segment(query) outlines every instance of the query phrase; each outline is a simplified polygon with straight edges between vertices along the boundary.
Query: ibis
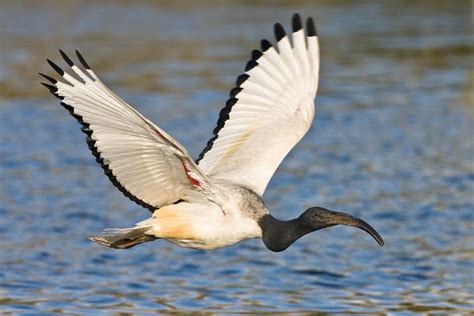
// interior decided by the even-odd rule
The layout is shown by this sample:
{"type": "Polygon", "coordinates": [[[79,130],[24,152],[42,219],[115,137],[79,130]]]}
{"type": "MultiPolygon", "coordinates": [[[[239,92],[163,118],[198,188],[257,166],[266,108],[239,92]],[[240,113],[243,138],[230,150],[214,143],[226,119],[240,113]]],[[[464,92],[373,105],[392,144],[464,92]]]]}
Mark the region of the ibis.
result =
{"type": "Polygon", "coordinates": [[[193,160],[184,147],[168,134],[115,94],[103,83],[78,51],[76,63],[60,49],[60,53],[68,66],[68,73],[51,61],[46,60],[61,78],[56,79],[40,73],[49,83],[43,83],[81,125],[89,147],[111,182],[126,196],[151,212],[151,217],[129,228],[105,229],[102,235],[88,237],[99,244],[118,249],[124,249],[161,238],[182,247],[207,250],[229,246],[250,238],[260,238],[270,251],[283,251],[301,237],[311,232],[337,225],[346,225],[356,227],[368,233],[383,247],[384,241],[376,230],[363,220],[345,213],[332,211],[322,207],[309,207],[297,218],[290,220],[280,220],[271,215],[262,198],[269,181],[282,160],[307,132],[313,121],[320,63],[318,37],[313,19],[309,17],[304,24],[297,13],[292,18],[292,33],[288,35],[280,23],[274,24],[275,44],[263,39],[259,49],[253,50],[244,72],[237,79],[224,108],[220,112],[213,135],[197,159],[193,160]]]}

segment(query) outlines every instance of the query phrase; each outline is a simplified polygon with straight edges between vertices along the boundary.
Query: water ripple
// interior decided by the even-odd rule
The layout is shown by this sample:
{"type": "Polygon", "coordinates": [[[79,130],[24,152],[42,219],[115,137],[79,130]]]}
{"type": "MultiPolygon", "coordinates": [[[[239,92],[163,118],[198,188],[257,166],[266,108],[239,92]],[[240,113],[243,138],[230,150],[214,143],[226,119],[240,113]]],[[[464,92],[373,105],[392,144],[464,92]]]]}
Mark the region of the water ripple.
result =
{"type": "Polygon", "coordinates": [[[184,4],[118,1],[112,3],[78,2],[4,2],[0,3],[0,19],[4,22],[0,68],[1,97],[0,114],[0,314],[36,315],[57,314],[77,315],[228,314],[236,313],[306,315],[349,314],[376,315],[399,314],[472,314],[474,310],[473,270],[474,148],[474,109],[471,98],[473,45],[468,2],[458,1],[405,2],[302,2],[287,4],[219,3],[184,4]],[[45,72],[44,58],[57,56],[56,47],[83,50],[104,81],[146,116],[166,130],[197,156],[213,129],[218,111],[249,53],[260,38],[271,36],[271,25],[277,21],[287,23],[293,11],[315,16],[321,35],[321,76],[315,123],[307,135],[280,166],[265,195],[266,204],[278,218],[290,219],[309,206],[318,205],[347,212],[365,219],[380,231],[386,243],[382,249],[361,231],[337,226],[304,236],[283,253],[272,253],[258,240],[249,240],[225,249],[207,252],[182,249],[161,240],[125,251],[115,251],[92,244],[86,237],[109,227],[126,227],[147,217],[149,213],[128,200],[110,184],[92,158],[76,123],[42,90],[36,72],[45,72]]]}

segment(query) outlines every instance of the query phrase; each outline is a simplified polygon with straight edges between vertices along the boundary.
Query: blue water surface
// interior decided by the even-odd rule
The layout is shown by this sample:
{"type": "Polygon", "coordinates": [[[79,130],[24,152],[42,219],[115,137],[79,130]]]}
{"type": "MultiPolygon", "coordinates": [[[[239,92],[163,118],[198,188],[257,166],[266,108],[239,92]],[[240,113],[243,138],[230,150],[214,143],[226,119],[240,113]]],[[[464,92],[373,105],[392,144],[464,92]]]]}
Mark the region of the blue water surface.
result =
{"type": "Polygon", "coordinates": [[[415,3],[400,0],[387,2],[357,1],[352,2],[300,1],[294,4],[240,1],[232,4],[216,1],[189,3],[58,1],[36,2],[1,1],[0,10],[2,49],[0,63],[0,314],[136,315],[206,311],[211,314],[264,313],[413,314],[474,314],[473,249],[474,172],[473,35],[469,1],[435,1],[415,3]],[[160,240],[123,251],[104,248],[86,239],[106,227],[127,227],[150,216],[148,211],[128,200],[109,182],[89,152],[79,126],[39,84],[38,72],[52,73],[44,59],[60,60],[57,47],[70,52],[79,48],[100,77],[123,98],[182,143],[195,158],[209,138],[229,90],[261,38],[273,39],[272,24],[281,21],[288,29],[293,12],[315,17],[321,44],[321,75],[314,126],[278,169],[264,196],[267,206],[277,218],[291,219],[308,207],[318,205],[360,216],[381,232],[386,244],[382,249],[363,231],[338,226],[305,236],[286,251],[278,254],[268,251],[260,240],[249,240],[227,248],[207,252],[180,248],[160,240]]]}

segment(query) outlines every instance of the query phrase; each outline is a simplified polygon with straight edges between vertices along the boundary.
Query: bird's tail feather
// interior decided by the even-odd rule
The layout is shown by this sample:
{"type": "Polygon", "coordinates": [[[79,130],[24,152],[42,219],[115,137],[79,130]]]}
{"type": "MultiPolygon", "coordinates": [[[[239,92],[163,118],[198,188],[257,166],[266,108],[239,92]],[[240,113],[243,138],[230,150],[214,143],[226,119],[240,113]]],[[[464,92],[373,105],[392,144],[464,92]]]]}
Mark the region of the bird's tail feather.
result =
{"type": "Polygon", "coordinates": [[[145,234],[150,228],[150,226],[137,226],[132,228],[123,228],[125,229],[113,228],[105,229],[103,235],[99,236],[90,236],[89,239],[97,243],[111,248],[120,249],[127,249],[142,243],[152,241],[156,239],[156,237],[145,234]]]}

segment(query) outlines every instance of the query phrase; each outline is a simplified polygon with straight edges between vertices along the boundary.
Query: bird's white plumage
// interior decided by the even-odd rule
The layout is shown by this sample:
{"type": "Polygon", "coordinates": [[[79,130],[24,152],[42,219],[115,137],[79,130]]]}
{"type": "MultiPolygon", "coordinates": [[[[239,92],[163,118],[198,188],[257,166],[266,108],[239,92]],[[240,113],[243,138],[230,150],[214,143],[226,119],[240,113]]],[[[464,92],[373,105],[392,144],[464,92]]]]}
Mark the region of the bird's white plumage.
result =
{"type": "Polygon", "coordinates": [[[63,103],[72,108],[73,114],[79,117],[91,132],[90,137],[97,152],[103,160],[102,164],[106,166],[116,180],[130,195],[154,208],[173,203],[181,199],[200,200],[201,192],[209,189],[210,185],[209,180],[199,169],[183,147],[164,131],[149,121],[138,112],[108,89],[90,69],[83,70],[73,64],[71,68],[79,78],[74,77],[67,73],[62,74],[65,82],[56,82],[57,94],[63,98],[63,103]]]}
{"type": "Polygon", "coordinates": [[[317,36],[305,36],[303,29],[292,33],[292,43],[287,35],[277,41],[277,49],[270,47],[256,61],[257,65],[245,73],[249,77],[240,85],[241,91],[235,95],[236,100],[223,127],[218,132],[211,149],[207,152],[198,164],[204,172],[212,177],[240,184],[252,189],[261,196],[276,169],[287,154],[309,129],[314,116],[314,101],[318,84],[319,62],[319,52],[317,36]]]}
{"type": "Polygon", "coordinates": [[[154,212],[152,218],[139,223],[133,228],[108,230],[104,236],[91,238],[96,242],[115,248],[126,248],[157,238],[163,238],[182,246],[203,249],[210,249],[227,246],[248,238],[263,237],[259,219],[269,214],[261,198],[270,179],[281,162],[287,154],[309,129],[314,117],[314,100],[318,86],[319,56],[318,42],[312,19],[307,19],[308,35],[304,33],[299,15],[295,14],[293,18],[293,32],[290,39],[278,23],[275,27],[277,42],[275,48],[267,41],[262,41],[262,51],[254,51],[244,74],[237,79],[237,88],[232,90],[230,99],[221,113],[215,135],[201,155],[198,166],[179,143],[108,89],[90,68],[81,55],[76,52],[85,70],[75,64],[61,51],[63,57],[74,73],[70,75],[49,60],[50,65],[62,76],[64,82],[42,75],[54,85],[44,84],[81,123],[88,137],[88,145],[114,184],[131,199],[154,212]]]}

